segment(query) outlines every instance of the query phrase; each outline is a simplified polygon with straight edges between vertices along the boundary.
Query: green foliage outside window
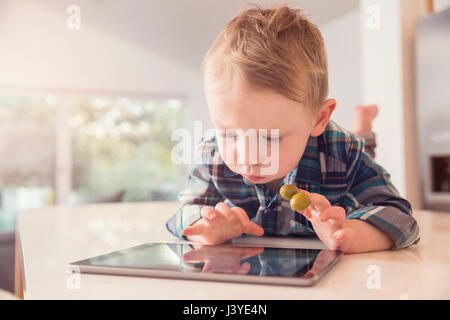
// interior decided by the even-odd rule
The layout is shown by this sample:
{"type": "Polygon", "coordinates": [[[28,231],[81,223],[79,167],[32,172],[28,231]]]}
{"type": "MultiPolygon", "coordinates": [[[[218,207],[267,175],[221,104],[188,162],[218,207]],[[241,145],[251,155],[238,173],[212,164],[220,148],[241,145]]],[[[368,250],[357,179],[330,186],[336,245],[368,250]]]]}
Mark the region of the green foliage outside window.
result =
{"type": "Polygon", "coordinates": [[[181,101],[173,99],[153,100],[143,100],[124,98],[95,98],[85,99],[81,98],[76,100],[71,119],[71,123],[73,138],[73,189],[83,201],[91,201],[124,190],[126,191],[124,201],[175,200],[178,191],[181,171],[171,160],[171,151],[175,143],[171,139],[172,131],[179,126],[181,115],[181,101]]]}

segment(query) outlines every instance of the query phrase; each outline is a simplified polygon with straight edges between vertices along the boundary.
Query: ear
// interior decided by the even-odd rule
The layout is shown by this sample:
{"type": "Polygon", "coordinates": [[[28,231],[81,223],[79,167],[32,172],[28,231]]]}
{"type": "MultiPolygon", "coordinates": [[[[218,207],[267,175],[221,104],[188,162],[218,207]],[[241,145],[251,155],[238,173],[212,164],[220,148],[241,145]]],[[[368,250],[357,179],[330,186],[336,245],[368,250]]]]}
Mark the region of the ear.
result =
{"type": "Polygon", "coordinates": [[[327,125],[332,114],[336,107],[336,100],[334,99],[329,99],[325,101],[324,102],[321,107],[320,110],[315,117],[315,123],[311,131],[310,135],[314,137],[318,136],[323,133],[327,125]]]}

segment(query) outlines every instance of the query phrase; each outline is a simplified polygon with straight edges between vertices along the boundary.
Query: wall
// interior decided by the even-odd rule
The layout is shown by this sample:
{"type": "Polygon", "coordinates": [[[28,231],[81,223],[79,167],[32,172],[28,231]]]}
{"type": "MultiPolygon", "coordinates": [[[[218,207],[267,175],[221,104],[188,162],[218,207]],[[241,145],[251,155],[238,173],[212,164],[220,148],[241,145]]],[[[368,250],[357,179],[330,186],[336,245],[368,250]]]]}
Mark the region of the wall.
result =
{"type": "Polygon", "coordinates": [[[390,172],[393,183],[399,190],[401,194],[405,195],[404,145],[405,141],[403,128],[404,124],[403,114],[402,75],[402,44],[401,21],[401,1],[365,0],[361,0],[361,43],[362,71],[362,103],[377,103],[379,107],[379,114],[374,123],[374,130],[378,137],[377,161],[390,172]],[[366,11],[378,7],[380,20],[379,28],[368,27],[367,22],[373,16],[366,11]]]}
{"type": "MultiPolygon", "coordinates": [[[[351,129],[352,115],[355,105],[378,103],[380,110],[373,127],[377,135],[378,148],[376,160],[391,173],[392,181],[402,195],[408,197],[414,207],[420,207],[419,180],[419,173],[417,159],[416,119],[415,108],[414,67],[415,25],[425,1],[418,0],[393,1],[371,0],[360,0],[360,8],[319,26],[324,37],[328,55],[330,96],[337,100],[337,108],[332,118],[345,128],[351,129]],[[380,9],[380,29],[367,27],[369,15],[366,9],[373,4],[380,9]]],[[[442,9],[445,5],[436,2],[434,7],[442,9]]]]}
{"type": "Polygon", "coordinates": [[[434,0],[433,4],[434,8],[433,8],[435,12],[437,12],[445,10],[449,8],[450,8],[450,0],[434,0]]]}
{"type": "Polygon", "coordinates": [[[351,130],[351,122],[354,108],[361,103],[361,55],[360,48],[361,44],[360,39],[360,20],[359,10],[354,10],[338,18],[319,26],[320,31],[322,32],[327,50],[329,75],[329,97],[337,99],[337,107],[332,118],[340,125],[347,129],[351,130]]]}

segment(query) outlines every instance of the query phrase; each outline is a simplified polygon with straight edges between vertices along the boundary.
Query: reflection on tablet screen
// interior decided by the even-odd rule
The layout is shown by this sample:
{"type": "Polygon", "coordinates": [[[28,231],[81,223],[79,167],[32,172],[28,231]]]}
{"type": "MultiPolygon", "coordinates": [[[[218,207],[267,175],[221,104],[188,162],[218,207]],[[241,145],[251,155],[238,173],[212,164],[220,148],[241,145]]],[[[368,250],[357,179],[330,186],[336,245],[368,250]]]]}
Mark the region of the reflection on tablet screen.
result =
{"type": "Polygon", "coordinates": [[[239,246],[220,245],[216,246],[181,244],[151,243],[92,258],[79,263],[83,265],[160,270],[173,271],[253,275],[257,276],[311,278],[336,260],[340,253],[336,251],[312,249],[276,248],[239,246]]]}

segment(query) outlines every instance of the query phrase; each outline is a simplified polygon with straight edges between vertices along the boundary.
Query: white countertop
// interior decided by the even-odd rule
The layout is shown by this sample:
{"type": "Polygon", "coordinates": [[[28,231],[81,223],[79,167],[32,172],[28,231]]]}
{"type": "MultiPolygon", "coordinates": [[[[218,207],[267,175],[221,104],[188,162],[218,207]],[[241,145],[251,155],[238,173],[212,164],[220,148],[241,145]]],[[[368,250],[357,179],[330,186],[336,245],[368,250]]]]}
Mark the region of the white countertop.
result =
{"type": "MultiPolygon", "coordinates": [[[[165,279],[82,274],[79,283],[79,288],[74,288],[73,276],[67,270],[68,263],[149,242],[177,241],[165,228],[165,222],[178,206],[177,202],[149,202],[143,203],[102,204],[76,207],[54,207],[18,212],[18,228],[23,256],[24,294],[25,299],[251,299],[440,299],[450,299],[450,214],[417,210],[414,214],[419,221],[422,239],[418,245],[412,248],[344,256],[339,263],[312,287],[290,287],[282,286],[165,279]],[[379,270],[381,289],[369,289],[372,269],[379,270]]],[[[273,246],[322,248],[323,244],[318,240],[263,238],[254,240],[253,244],[264,244],[273,246]]]]}

